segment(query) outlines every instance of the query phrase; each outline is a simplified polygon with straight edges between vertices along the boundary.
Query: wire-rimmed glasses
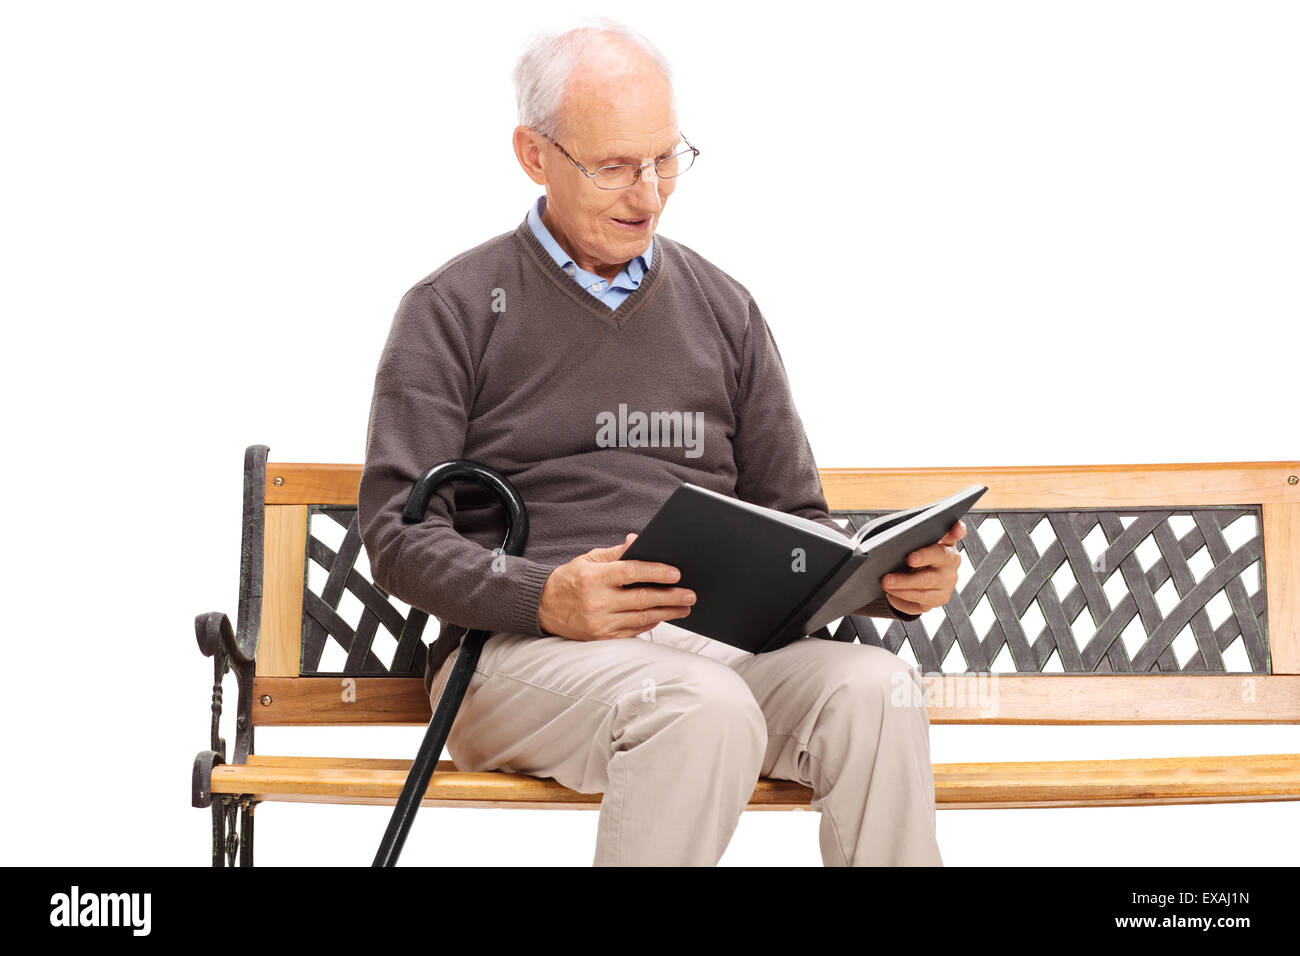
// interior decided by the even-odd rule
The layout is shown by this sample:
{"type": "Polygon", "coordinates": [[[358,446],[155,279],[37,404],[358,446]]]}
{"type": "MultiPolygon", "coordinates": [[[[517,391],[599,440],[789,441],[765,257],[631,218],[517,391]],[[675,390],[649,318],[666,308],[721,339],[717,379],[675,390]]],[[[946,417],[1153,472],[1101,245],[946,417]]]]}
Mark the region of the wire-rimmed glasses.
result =
{"type": "Polygon", "coordinates": [[[691,167],[700,151],[694,147],[682,135],[680,143],[685,147],[646,164],[617,164],[602,166],[590,171],[570,155],[559,143],[547,136],[549,141],[599,189],[616,190],[632,187],[641,177],[642,171],[648,166],[654,165],[656,178],[669,179],[679,176],[691,167]]]}

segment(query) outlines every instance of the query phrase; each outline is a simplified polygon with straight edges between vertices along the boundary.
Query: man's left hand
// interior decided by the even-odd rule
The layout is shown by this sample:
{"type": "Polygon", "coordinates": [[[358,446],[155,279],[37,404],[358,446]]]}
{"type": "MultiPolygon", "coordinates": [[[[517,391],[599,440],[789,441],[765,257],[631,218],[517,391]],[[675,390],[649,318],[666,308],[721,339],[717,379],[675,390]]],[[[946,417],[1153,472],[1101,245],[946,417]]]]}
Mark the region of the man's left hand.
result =
{"type": "Polygon", "coordinates": [[[954,545],[965,536],[966,526],[960,519],[939,542],[913,552],[907,556],[907,562],[914,570],[884,575],[881,582],[890,604],[898,611],[909,614],[920,614],[946,604],[951,597],[957,581],[961,555],[954,545]]]}

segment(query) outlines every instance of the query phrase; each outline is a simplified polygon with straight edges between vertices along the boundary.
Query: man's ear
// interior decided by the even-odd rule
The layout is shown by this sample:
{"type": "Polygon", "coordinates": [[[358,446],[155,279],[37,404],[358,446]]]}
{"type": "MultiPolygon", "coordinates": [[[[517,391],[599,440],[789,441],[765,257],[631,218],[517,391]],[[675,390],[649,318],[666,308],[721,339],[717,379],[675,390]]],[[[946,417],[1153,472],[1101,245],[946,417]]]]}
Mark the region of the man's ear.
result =
{"type": "Polygon", "coordinates": [[[527,175],[537,184],[544,185],[548,182],[542,155],[542,138],[528,127],[520,125],[514,129],[512,143],[517,159],[527,175]]]}

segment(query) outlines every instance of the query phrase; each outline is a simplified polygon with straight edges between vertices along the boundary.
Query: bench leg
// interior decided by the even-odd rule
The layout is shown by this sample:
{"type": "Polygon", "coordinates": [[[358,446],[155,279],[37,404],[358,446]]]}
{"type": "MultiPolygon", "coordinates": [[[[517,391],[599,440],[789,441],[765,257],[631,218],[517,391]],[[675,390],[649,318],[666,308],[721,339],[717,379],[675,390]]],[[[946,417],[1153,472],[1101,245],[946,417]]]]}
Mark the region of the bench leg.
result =
{"type": "Polygon", "coordinates": [[[241,798],[241,828],[240,851],[240,866],[253,867],[253,828],[254,820],[253,813],[256,801],[250,797],[245,800],[241,798]]]}
{"type": "Polygon", "coordinates": [[[213,818],[212,867],[253,866],[253,810],[257,802],[249,795],[224,795],[213,800],[211,805],[213,818]]]}
{"type": "Polygon", "coordinates": [[[223,866],[224,859],[223,855],[224,841],[224,806],[221,800],[215,799],[211,801],[212,824],[212,843],[211,847],[212,857],[211,865],[215,868],[223,866]]]}

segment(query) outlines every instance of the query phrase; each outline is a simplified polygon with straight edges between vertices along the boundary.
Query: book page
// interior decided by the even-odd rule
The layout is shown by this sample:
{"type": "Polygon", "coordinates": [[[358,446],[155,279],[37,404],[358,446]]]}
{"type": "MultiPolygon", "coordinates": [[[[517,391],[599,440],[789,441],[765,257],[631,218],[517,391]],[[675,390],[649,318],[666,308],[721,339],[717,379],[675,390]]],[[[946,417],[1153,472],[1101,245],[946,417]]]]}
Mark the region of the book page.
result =
{"type": "Polygon", "coordinates": [[[869,551],[901,531],[923,522],[932,514],[942,511],[970,494],[975,489],[981,486],[971,486],[928,505],[883,516],[860,530],[861,538],[855,538],[856,550],[861,553],[869,551]]]}
{"type": "Polygon", "coordinates": [[[894,512],[879,516],[860,528],[854,535],[853,540],[856,544],[877,533],[882,532],[912,516],[927,510],[931,506],[923,505],[915,508],[894,512]]]}
{"type": "Polygon", "coordinates": [[[754,504],[698,486],[688,482],[682,482],[693,489],[756,513],[762,514],[796,528],[848,546],[854,545],[848,535],[837,532],[819,522],[754,504]]]}

